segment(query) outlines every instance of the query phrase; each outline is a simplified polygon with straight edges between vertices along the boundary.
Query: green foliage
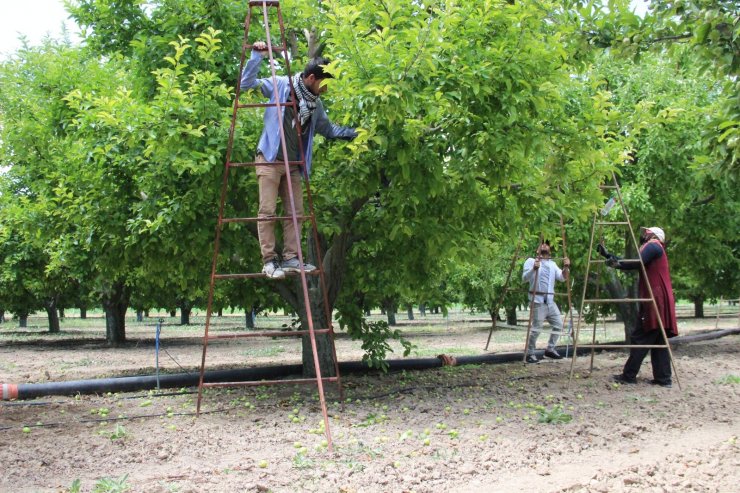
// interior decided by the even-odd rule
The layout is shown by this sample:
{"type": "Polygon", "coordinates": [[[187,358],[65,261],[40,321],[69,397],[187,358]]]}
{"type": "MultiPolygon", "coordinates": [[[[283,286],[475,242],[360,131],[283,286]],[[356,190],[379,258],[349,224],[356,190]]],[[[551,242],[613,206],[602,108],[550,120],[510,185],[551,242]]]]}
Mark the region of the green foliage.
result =
{"type": "Polygon", "coordinates": [[[106,477],[97,481],[91,493],[123,493],[130,490],[131,486],[127,482],[128,474],[125,474],[119,478],[110,478],[106,477]]]}
{"type": "MultiPolygon", "coordinates": [[[[388,364],[385,358],[388,352],[394,352],[389,342],[389,340],[396,340],[401,344],[404,349],[403,356],[408,356],[413,348],[413,344],[404,338],[399,330],[391,330],[385,321],[370,322],[363,318],[359,328],[355,326],[347,326],[348,332],[353,340],[361,340],[364,352],[363,359],[371,368],[383,369],[385,372],[388,368],[388,364]]],[[[340,317],[340,325],[343,321],[340,317]]]]}
{"type": "Polygon", "coordinates": [[[79,479],[75,479],[70,486],[70,487],[67,491],[67,493],[80,493],[81,491],[81,480],[79,479]]]}
{"type": "MultiPolygon", "coordinates": [[[[499,293],[515,239],[530,233],[560,236],[553,218],[562,213],[569,228],[569,254],[578,273],[588,240],[587,225],[603,201],[596,185],[613,169],[619,169],[627,204],[636,224],[661,224],[669,233],[676,286],[688,296],[738,291],[737,200],[733,185],[738,156],[737,39],[730,5],[694,0],[654,3],[644,19],[628,11],[629,1],[428,2],[344,0],[330,2],[287,0],[281,3],[295,72],[309,56],[322,52],[335,60],[328,69],[337,75],[324,99],[334,122],[360,127],[357,140],[329,145],[318,137],[311,183],[327,277],[329,312],[337,311],[341,327],[365,342],[366,360],[380,368],[393,339],[410,349],[397,330],[363,319],[364,309],[422,303],[441,307],[454,302],[490,311],[499,293]]],[[[0,178],[0,307],[30,311],[55,298],[62,304],[95,295],[142,307],[204,305],[234,84],[237,79],[245,4],[239,1],[165,1],[75,0],[68,9],[84,30],[84,49],[53,42],[20,51],[0,65],[0,158],[7,169],[0,178]]],[[[305,310],[295,284],[231,283],[215,290],[214,305],[261,309],[290,306],[304,322],[305,310]]],[[[234,223],[223,230],[218,272],[257,272],[260,264],[254,229],[234,223]]],[[[256,182],[250,170],[231,175],[227,217],[255,217],[256,182]]],[[[244,111],[235,130],[234,160],[251,160],[261,125],[260,113],[244,111]]],[[[253,20],[249,43],[265,37],[259,20],[253,20]]]]}
{"type": "Polygon", "coordinates": [[[588,2],[579,11],[583,25],[581,31],[591,45],[610,47],[611,51],[639,60],[649,52],[658,52],[662,58],[674,57],[679,59],[689,57],[701,76],[712,75],[717,82],[720,93],[717,108],[700,127],[704,131],[702,142],[710,149],[710,155],[696,163],[716,175],[724,175],[724,179],[736,181],[740,172],[740,86],[736,81],[740,67],[740,39],[738,35],[737,2],[716,2],[701,0],[681,0],[673,2],[650,1],[648,14],[642,18],[629,11],[630,2],[610,0],[607,5],[601,1],[588,2]]]}
{"type": "Polygon", "coordinates": [[[731,385],[740,384],[740,376],[731,374],[728,374],[721,378],[717,381],[718,384],[729,385],[731,385]]]}
{"type": "Polygon", "coordinates": [[[124,439],[128,434],[126,430],[122,425],[118,424],[116,424],[116,426],[114,430],[109,434],[109,438],[113,441],[124,439]]]}
{"type": "Polygon", "coordinates": [[[551,424],[568,423],[573,419],[572,415],[565,413],[562,405],[553,405],[552,409],[538,409],[538,423],[551,424]]]}

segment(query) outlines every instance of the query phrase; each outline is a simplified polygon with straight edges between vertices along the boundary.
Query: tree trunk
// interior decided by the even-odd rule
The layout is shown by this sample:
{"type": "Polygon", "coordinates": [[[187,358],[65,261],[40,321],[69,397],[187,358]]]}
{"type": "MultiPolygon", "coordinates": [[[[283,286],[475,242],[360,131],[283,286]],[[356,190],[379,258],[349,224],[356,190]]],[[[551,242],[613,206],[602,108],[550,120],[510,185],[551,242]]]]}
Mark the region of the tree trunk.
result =
{"type": "MultiPolygon", "coordinates": [[[[625,341],[629,342],[638,322],[639,303],[615,303],[614,306],[617,312],[618,316],[622,320],[624,325],[625,341]]],[[[613,272],[608,271],[604,277],[607,281],[603,285],[611,298],[637,298],[637,275],[631,285],[626,288],[621,284],[613,272]]]]}
{"type": "MultiPolygon", "coordinates": [[[[332,376],[336,376],[334,361],[334,352],[329,334],[315,334],[316,350],[322,377],[332,376]]],[[[330,320],[327,320],[326,312],[323,307],[323,299],[319,286],[314,286],[309,288],[309,299],[311,304],[311,308],[314,330],[325,329],[329,327],[330,320]]],[[[316,376],[314,356],[312,347],[310,337],[307,335],[302,337],[302,357],[303,373],[304,377],[310,378],[316,376]]],[[[301,322],[301,328],[308,329],[308,319],[303,306],[299,306],[299,315],[301,322]]],[[[303,300],[302,293],[299,300],[303,300]]],[[[300,280],[297,283],[300,288],[300,280]]]]}
{"type": "Polygon", "coordinates": [[[60,333],[60,322],[59,313],[57,309],[57,302],[56,297],[52,297],[51,299],[47,299],[44,303],[48,318],[49,330],[50,333],[60,333]]]}
{"type": "Polygon", "coordinates": [[[693,298],[695,318],[705,318],[704,311],[704,297],[698,296],[693,298]]]}
{"type": "Polygon", "coordinates": [[[175,316],[176,318],[176,309],[171,309],[173,310],[170,310],[169,316],[174,318],[175,316]]]}
{"type": "Polygon", "coordinates": [[[143,310],[136,310],[136,321],[139,322],[143,322],[144,318],[144,315],[143,310]]]}
{"type": "Polygon", "coordinates": [[[419,306],[419,311],[421,316],[424,317],[426,316],[426,305],[425,303],[421,303],[419,306]]]}
{"type": "Polygon", "coordinates": [[[190,316],[192,308],[192,303],[183,300],[180,304],[181,316],[180,325],[190,325],[190,316]]]}
{"type": "Polygon", "coordinates": [[[397,326],[396,315],[396,307],[395,302],[391,299],[387,299],[383,301],[384,309],[386,313],[387,321],[389,326],[397,326]]]}
{"type": "Polygon", "coordinates": [[[308,47],[308,58],[310,59],[315,58],[322,55],[321,54],[322,49],[319,40],[316,27],[312,27],[311,29],[304,29],[304,35],[306,39],[308,47]]]}
{"type": "Polygon", "coordinates": [[[80,319],[86,319],[87,317],[87,311],[86,306],[82,305],[78,307],[79,309],[80,315],[80,319]]]}
{"type": "Polygon", "coordinates": [[[222,317],[223,315],[223,308],[219,308],[217,314],[218,317],[222,317]]]}
{"type": "Polygon", "coordinates": [[[254,307],[249,307],[245,310],[245,314],[246,328],[249,329],[254,329],[255,327],[255,312],[253,308],[254,307]]]}
{"type": "Polygon", "coordinates": [[[18,314],[19,326],[21,328],[27,328],[28,322],[28,314],[26,313],[21,313],[23,314],[18,314]]]}
{"type": "Polygon", "coordinates": [[[1,309],[0,310],[0,324],[4,323],[5,321],[5,311],[1,309]]]}
{"type": "Polygon", "coordinates": [[[517,309],[516,305],[513,305],[505,308],[506,314],[506,320],[508,325],[511,325],[516,326],[517,324],[517,309]]]}
{"type": "Polygon", "coordinates": [[[109,345],[115,345],[123,343],[126,339],[125,332],[125,316],[128,305],[128,292],[123,282],[115,282],[110,288],[102,297],[103,308],[105,312],[106,322],[106,339],[109,345]]]}
{"type": "Polygon", "coordinates": [[[414,320],[413,307],[411,304],[407,305],[407,319],[410,320],[414,320]]]}
{"type": "Polygon", "coordinates": [[[59,307],[58,310],[58,315],[60,319],[64,319],[65,317],[65,311],[64,307],[59,307]]]}

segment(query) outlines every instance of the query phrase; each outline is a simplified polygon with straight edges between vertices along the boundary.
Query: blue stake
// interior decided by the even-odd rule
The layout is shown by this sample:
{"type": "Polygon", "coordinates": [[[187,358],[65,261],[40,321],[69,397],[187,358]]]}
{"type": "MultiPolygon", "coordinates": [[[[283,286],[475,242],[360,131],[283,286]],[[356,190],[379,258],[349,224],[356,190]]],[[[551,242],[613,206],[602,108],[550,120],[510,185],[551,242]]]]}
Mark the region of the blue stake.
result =
{"type": "Polygon", "coordinates": [[[159,355],[159,344],[161,328],[161,325],[163,321],[163,318],[159,318],[156,326],[155,343],[155,354],[156,376],[156,386],[157,390],[160,390],[159,371],[158,357],[159,355]]]}

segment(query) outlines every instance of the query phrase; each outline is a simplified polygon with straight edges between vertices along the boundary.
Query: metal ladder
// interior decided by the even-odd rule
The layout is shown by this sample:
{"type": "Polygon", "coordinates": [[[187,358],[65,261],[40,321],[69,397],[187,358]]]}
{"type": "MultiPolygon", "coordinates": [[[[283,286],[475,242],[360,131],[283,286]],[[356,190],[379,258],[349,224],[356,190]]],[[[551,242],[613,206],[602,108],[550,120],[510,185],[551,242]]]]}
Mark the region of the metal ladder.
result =
{"type": "Polygon", "coordinates": [[[658,349],[663,348],[667,349],[675,380],[681,390],[681,386],[672,352],[650,283],[646,282],[650,298],[601,298],[599,276],[601,267],[605,264],[605,259],[593,259],[594,245],[597,226],[599,227],[599,238],[603,237],[603,228],[610,226],[626,226],[629,231],[629,237],[635,250],[638,254],[636,259],[623,259],[627,261],[639,262],[642,276],[647,279],[646,268],[639,253],[639,247],[621,192],[615,173],[611,172],[611,184],[601,184],[600,189],[608,193],[613,190],[614,195],[610,197],[603,209],[594,213],[582,296],[574,343],[569,380],[569,385],[573,378],[575,365],[579,348],[590,349],[590,366],[589,371],[593,372],[594,354],[596,349],[617,349],[628,348],[658,349]],[[579,344],[579,335],[586,305],[596,305],[606,303],[649,303],[657,315],[658,323],[664,344],[658,345],[610,344],[597,344],[595,339],[596,335],[595,322],[591,344],[579,344]],[[587,294],[588,280],[592,265],[597,265],[596,284],[596,291],[593,298],[586,298],[587,294]],[[599,213],[605,218],[613,206],[618,204],[625,219],[621,221],[609,221],[599,218],[599,213]]]}
{"type": "Polygon", "coordinates": [[[239,111],[246,108],[292,107],[296,120],[296,128],[300,128],[299,113],[296,102],[295,89],[291,86],[291,100],[282,104],[276,95],[276,103],[240,104],[240,81],[248,51],[253,47],[248,43],[253,10],[261,10],[273,87],[278,87],[274,53],[284,53],[283,61],[287,77],[291,75],[284,25],[279,1],[252,0],[248,3],[238,80],[237,80],[223,176],[218,217],[216,228],[203,346],[198,392],[197,411],[199,416],[204,388],[215,387],[256,386],[279,384],[313,383],[317,384],[328,448],[332,452],[332,441],[324,393],[324,382],[335,382],[338,387],[341,401],[342,391],[341,382],[329,307],[321,250],[308,177],[304,174],[309,214],[300,218],[296,216],[292,186],[290,178],[291,166],[301,166],[306,169],[300,130],[298,134],[298,144],[301,151],[301,161],[289,161],[283,125],[283,111],[278,111],[278,117],[283,159],[282,163],[232,162],[235,130],[239,111]],[[284,220],[291,219],[299,238],[297,253],[300,266],[300,279],[307,320],[307,330],[289,331],[264,331],[225,335],[211,335],[210,331],[215,285],[216,281],[240,279],[265,278],[264,273],[218,273],[217,268],[222,231],[225,224],[284,220]],[[204,382],[208,341],[218,339],[232,339],[244,337],[293,337],[308,336],[311,343],[316,377],[280,380],[266,380],[254,382],[204,382]],[[284,209],[289,208],[290,216],[265,218],[253,217],[224,217],[230,170],[236,170],[254,167],[258,165],[285,165],[287,187],[290,204],[283,204],[284,209]],[[310,219],[318,265],[314,272],[305,272],[298,219],[310,219]],[[329,327],[315,329],[308,286],[307,276],[318,276],[323,299],[324,317],[329,327]],[[322,378],[315,334],[327,334],[330,342],[336,376],[322,378]],[[269,9],[275,9],[280,31],[280,45],[275,47],[271,39],[269,9]]]}

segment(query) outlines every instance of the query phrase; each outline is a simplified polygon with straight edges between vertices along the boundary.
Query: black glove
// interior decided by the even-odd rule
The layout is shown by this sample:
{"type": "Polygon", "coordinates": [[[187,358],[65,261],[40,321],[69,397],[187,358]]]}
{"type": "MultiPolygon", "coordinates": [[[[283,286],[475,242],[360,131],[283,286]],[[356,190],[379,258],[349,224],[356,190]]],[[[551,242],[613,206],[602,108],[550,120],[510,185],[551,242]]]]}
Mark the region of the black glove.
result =
{"type": "Polygon", "coordinates": [[[603,244],[604,243],[599,243],[597,246],[597,251],[601,256],[605,258],[609,258],[610,254],[606,248],[603,244]]]}

